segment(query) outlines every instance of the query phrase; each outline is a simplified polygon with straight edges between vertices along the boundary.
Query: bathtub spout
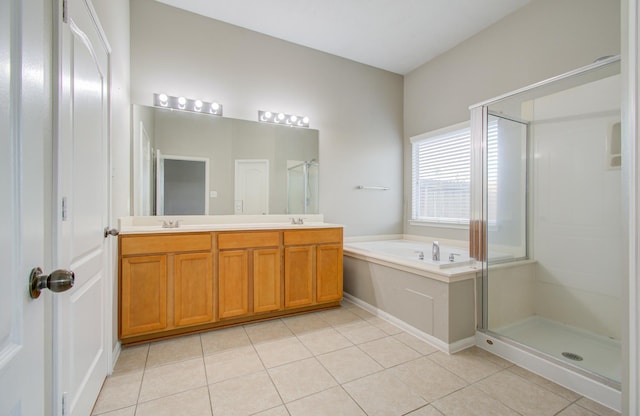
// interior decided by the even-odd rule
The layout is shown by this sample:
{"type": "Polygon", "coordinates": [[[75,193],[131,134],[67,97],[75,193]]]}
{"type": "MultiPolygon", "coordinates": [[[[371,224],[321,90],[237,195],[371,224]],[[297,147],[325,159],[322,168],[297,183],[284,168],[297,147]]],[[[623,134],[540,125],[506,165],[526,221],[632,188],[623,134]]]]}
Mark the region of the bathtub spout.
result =
{"type": "Polygon", "coordinates": [[[435,261],[440,261],[440,248],[439,243],[438,241],[434,241],[432,247],[432,260],[435,261]]]}

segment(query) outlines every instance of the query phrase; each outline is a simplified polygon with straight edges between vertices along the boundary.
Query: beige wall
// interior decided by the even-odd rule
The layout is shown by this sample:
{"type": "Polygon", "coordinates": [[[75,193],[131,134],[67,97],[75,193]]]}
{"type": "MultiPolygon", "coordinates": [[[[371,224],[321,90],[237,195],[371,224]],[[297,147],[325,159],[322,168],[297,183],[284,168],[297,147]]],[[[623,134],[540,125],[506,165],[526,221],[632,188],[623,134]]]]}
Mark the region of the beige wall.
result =
{"type": "Polygon", "coordinates": [[[452,49],[406,75],[404,86],[404,124],[405,232],[442,238],[467,239],[467,230],[457,230],[429,227],[409,226],[406,221],[410,218],[411,167],[410,158],[411,149],[409,137],[470,119],[468,106],[588,64],[601,56],[620,54],[620,0],[534,0],[529,4],[452,49]]]}
{"type": "Polygon", "coordinates": [[[326,221],[345,224],[345,235],[385,234],[402,232],[402,115],[403,77],[398,75],[310,49],[177,9],[149,0],[131,0],[131,79],[132,103],[150,105],[153,93],[161,92],[223,103],[225,117],[256,120],[259,109],[309,115],[312,128],[319,130],[320,192],[320,210],[326,221]],[[390,191],[361,191],[355,189],[357,185],[388,186],[390,191]]]}

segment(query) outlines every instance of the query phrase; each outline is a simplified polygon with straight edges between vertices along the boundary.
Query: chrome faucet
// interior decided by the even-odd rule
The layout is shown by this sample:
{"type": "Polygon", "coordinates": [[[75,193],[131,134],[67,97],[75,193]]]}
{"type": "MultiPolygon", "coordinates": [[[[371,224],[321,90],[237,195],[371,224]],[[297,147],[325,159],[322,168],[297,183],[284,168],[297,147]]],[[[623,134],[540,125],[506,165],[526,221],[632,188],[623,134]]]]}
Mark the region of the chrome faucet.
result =
{"type": "Polygon", "coordinates": [[[418,254],[418,259],[420,260],[424,260],[424,252],[419,250],[415,250],[417,251],[414,251],[414,253],[418,254]]]}
{"type": "Polygon", "coordinates": [[[434,241],[432,247],[432,260],[435,261],[440,261],[440,248],[439,243],[438,241],[434,241]]]}
{"type": "Polygon", "coordinates": [[[181,220],[174,220],[176,221],[170,220],[162,220],[162,228],[179,228],[179,227],[181,220]]]}

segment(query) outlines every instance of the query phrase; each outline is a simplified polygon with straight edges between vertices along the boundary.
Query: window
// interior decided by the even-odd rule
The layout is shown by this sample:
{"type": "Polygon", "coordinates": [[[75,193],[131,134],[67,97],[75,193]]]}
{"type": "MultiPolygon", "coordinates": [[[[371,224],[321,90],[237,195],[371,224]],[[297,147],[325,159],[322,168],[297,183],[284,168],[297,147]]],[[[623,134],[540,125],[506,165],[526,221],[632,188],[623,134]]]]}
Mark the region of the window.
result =
{"type": "MultiPolygon", "coordinates": [[[[412,148],[412,221],[445,224],[468,225],[470,216],[470,171],[471,140],[469,123],[464,123],[411,138],[412,148]]],[[[493,122],[489,126],[489,142],[487,147],[488,193],[490,212],[495,216],[498,159],[497,148],[497,123],[493,122]]]]}
{"type": "Polygon", "coordinates": [[[412,138],[412,220],[417,221],[456,224],[469,224],[470,197],[470,130],[468,122],[445,129],[412,138]]]}

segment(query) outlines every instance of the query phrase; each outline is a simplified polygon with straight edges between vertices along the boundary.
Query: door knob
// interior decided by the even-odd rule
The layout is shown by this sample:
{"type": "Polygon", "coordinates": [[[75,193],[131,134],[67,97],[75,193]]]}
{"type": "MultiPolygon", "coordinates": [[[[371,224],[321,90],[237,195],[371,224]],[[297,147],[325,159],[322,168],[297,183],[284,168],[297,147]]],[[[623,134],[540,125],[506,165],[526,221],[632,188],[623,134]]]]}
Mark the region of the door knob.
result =
{"type": "Polygon", "coordinates": [[[119,230],[112,228],[105,227],[104,230],[104,236],[106,239],[109,235],[114,236],[118,236],[119,234],[119,230]]]}
{"type": "Polygon", "coordinates": [[[57,270],[48,275],[45,275],[40,267],[37,267],[31,270],[29,285],[30,285],[30,294],[31,298],[36,299],[39,297],[42,290],[47,288],[53,292],[63,292],[70,289],[74,285],[75,275],[72,271],[63,269],[57,270]]]}

